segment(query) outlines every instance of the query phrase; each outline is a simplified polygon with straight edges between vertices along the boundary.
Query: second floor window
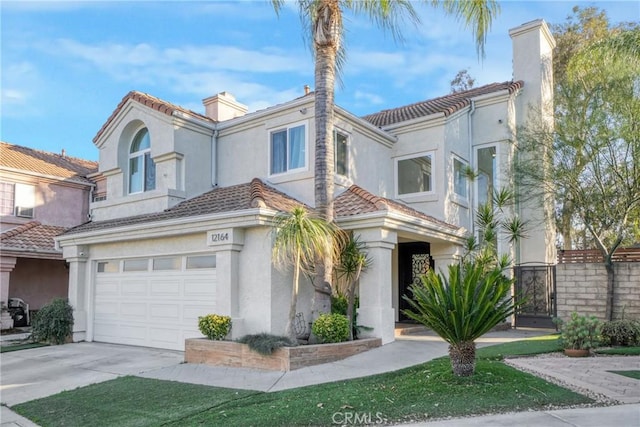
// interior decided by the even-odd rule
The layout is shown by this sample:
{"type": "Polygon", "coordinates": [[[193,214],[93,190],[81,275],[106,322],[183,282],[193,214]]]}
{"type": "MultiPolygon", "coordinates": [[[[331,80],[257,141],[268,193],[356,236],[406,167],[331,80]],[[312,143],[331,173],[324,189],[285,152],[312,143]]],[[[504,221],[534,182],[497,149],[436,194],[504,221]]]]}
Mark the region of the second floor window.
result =
{"type": "Polygon", "coordinates": [[[155,189],[155,164],[151,158],[150,141],[148,130],[144,128],[137,133],[131,145],[129,157],[129,193],[136,193],[155,189]]]}
{"type": "Polygon", "coordinates": [[[306,168],[306,130],[304,125],[301,125],[276,131],[271,133],[270,141],[271,147],[271,159],[270,174],[278,174],[288,172],[293,170],[306,168]]]}
{"type": "Polygon", "coordinates": [[[34,218],[35,196],[35,187],[32,185],[17,183],[0,182],[0,215],[16,216],[28,218],[34,218]]]}
{"type": "Polygon", "coordinates": [[[415,194],[433,192],[433,187],[432,154],[425,154],[419,156],[399,159],[396,163],[397,191],[397,195],[415,194]]]}
{"type": "Polygon", "coordinates": [[[454,190],[457,195],[461,197],[466,199],[468,195],[468,184],[466,172],[467,166],[464,162],[454,157],[453,160],[453,169],[454,173],[453,177],[454,183],[454,190]]]}
{"type": "Polygon", "coordinates": [[[335,175],[348,176],[348,137],[347,135],[336,130],[334,131],[335,157],[335,175]]]}

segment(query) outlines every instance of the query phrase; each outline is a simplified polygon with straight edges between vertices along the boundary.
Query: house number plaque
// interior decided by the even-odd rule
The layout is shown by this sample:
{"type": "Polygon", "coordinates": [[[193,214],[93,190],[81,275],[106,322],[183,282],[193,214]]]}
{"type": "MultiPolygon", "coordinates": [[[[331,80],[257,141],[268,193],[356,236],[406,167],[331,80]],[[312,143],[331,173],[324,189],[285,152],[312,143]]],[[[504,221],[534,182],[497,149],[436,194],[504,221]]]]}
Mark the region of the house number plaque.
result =
{"type": "Polygon", "coordinates": [[[215,246],[224,244],[228,244],[233,242],[233,229],[225,229],[221,230],[215,230],[207,232],[207,246],[215,246]]]}

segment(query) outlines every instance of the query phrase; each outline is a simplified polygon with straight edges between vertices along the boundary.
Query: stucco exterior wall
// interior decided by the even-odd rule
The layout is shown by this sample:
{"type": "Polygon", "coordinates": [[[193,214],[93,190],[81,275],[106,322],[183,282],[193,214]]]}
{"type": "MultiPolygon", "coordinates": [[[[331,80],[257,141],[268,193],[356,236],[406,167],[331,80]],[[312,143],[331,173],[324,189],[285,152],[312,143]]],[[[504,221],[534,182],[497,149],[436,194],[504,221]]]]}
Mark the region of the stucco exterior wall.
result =
{"type": "Polygon", "coordinates": [[[72,227],[86,222],[89,209],[90,186],[67,181],[58,181],[51,179],[19,173],[3,171],[0,175],[0,181],[11,183],[20,183],[35,186],[33,218],[26,218],[7,216],[2,216],[2,231],[32,220],[38,221],[45,225],[51,225],[65,227],[72,227]]]}
{"type": "Polygon", "coordinates": [[[9,289],[9,298],[20,298],[30,305],[30,310],[38,310],[55,298],[67,298],[68,294],[68,286],[69,274],[67,269],[63,260],[53,260],[22,258],[18,258],[14,269],[11,273],[11,285],[9,289]]]}
{"type": "MultiPolygon", "coordinates": [[[[557,316],[562,319],[567,319],[573,311],[586,315],[593,315],[604,320],[606,305],[606,296],[607,276],[606,269],[603,263],[568,263],[556,265],[556,272],[557,316]]],[[[615,272],[615,284],[613,318],[617,319],[621,317],[624,310],[624,318],[631,318],[640,319],[640,263],[635,262],[622,262],[614,264],[615,272]]]]}

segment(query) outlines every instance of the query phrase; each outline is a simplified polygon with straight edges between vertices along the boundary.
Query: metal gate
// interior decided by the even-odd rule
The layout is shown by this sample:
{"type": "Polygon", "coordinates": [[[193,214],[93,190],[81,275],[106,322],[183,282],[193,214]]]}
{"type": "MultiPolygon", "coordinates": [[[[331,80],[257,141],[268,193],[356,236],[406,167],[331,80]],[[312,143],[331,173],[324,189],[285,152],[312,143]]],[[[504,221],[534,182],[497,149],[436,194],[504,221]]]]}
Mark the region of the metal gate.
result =
{"type": "Polygon", "coordinates": [[[515,287],[515,294],[516,300],[524,300],[524,304],[520,307],[515,316],[515,327],[553,328],[557,329],[553,321],[557,314],[556,300],[555,265],[520,265],[513,268],[516,280],[515,287]]]}

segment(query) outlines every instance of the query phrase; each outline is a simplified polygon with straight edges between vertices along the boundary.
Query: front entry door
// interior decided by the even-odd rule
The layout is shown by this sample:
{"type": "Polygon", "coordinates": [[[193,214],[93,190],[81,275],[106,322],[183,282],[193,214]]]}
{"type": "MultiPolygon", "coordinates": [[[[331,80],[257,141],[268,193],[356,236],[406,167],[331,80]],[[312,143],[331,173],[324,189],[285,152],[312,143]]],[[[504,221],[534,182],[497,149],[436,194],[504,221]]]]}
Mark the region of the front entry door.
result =
{"type": "Polygon", "coordinates": [[[410,320],[403,312],[403,310],[410,308],[408,302],[402,297],[405,295],[412,299],[412,294],[409,288],[412,284],[420,283],[420,276],[424,275],[429,269],[434,268],[434,262],[430,255],[430,247],[429,243],[423,242],[413,242],[409,243],[398,243],[399,289],[399,306],[400,310],[399,317],[400,322],[410,320]]]}

